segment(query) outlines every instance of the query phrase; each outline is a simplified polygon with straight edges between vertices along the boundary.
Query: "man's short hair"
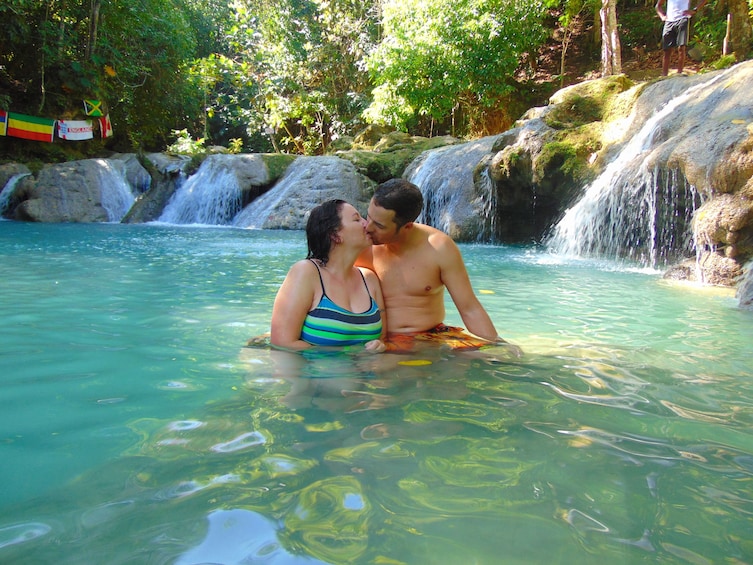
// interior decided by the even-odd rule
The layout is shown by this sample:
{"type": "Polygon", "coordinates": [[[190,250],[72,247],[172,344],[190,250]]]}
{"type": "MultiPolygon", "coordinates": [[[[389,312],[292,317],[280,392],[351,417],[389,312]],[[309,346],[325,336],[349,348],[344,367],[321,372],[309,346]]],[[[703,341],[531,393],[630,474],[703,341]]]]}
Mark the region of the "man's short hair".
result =
{"type": "Polygon", "coordinates": [[[423,197],[419,188],[414,184],[402,178],[394,178],[379,184],[375,190],[373,198],[376,205],[388,210],[393,210],[395,213],[394,221],[400,227],[410,222],[415,221],[420,214],[423,208],[423,197]]]}

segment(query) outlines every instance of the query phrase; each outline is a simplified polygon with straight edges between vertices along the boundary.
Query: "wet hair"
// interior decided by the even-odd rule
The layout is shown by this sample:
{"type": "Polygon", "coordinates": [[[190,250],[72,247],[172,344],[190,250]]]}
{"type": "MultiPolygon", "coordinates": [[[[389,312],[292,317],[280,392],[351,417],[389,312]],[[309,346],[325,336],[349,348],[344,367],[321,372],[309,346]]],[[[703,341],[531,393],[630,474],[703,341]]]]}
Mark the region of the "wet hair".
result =
{"type": "Polygon", "coordinates": [[[311,210],[306,227],[306,231],[308,250],[307,259],[318,259],[323,265],[329,261],[329,254],[337,233],[342,226],[341,211],[345,201],[340,199],[333,199],[319,204],[311,210]]]}
{"type": "Polygon", "coordinates": [[[414,184],[402,178],[393,178],[378,185],[373,196],[374,203],[378,206],[395,212],[394,220],[398,227],[401,227],[407,223],[415,221],[422,211],[423,205],[423,197],[419,188],[414,184]]]}

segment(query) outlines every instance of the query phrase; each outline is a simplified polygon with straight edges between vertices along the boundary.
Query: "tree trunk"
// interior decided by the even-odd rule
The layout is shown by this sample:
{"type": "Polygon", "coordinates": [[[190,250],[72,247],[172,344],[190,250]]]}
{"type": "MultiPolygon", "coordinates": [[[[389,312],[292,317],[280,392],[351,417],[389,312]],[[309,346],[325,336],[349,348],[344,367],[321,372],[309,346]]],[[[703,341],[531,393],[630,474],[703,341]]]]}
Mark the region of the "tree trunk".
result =
{"type": "Polygon", "coordinates": [[[98,26],[99,14],[102,0],[91,0],[91,8],[89,22],[89,34],[86,51],[86,58],[90,60],[95,52],[97,40],[98,26]]]}
{"type": "Polygon", "coordinates": [[[734,53],[738,61],[746,59],[751,47],[751,42],[753,35],[748,9],[748,4],[747,0],[728,0],[730,20],[729,41],[731,44],[731,49],[734,53]]]}
{"type": "Polygon", "coordinates": [[[600,15],[601,24],[602,58],[602,76],[609,76],[621,73],[621,47],[618,32],[616,10],[616,0],[602,0],[600,15]]]}

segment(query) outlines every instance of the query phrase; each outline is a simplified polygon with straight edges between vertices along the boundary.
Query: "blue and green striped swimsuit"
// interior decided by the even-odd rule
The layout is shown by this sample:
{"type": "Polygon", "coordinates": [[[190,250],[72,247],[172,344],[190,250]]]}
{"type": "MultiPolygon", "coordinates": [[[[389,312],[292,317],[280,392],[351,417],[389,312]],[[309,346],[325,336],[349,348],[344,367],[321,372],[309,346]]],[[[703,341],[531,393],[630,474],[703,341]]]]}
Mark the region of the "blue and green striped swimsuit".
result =
{"type": "Polygon", "coordinates": [[[323,294],[317,307],[307,313],[301,332],[301,339],[313,345],[336,346],[356,345],[380,338],[382,331],[382,321],[378,305],[370,294],[362,272],[361,275],[370,298],[370,307],[364,313],[353,313],[337,305],[327,296],[319,267],[312,261],[317,267],[323,294]]]}

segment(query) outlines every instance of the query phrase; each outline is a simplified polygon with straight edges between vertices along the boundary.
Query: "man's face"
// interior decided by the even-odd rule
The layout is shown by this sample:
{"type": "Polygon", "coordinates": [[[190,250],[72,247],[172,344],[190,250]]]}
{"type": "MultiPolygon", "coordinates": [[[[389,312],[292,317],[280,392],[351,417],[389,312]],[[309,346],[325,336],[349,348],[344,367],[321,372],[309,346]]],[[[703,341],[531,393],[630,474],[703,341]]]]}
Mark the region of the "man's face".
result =
{"type": "Polygon", "coordinates": [[[373,245],[380,245],[389,243],[394,239],[400,229],[394,221],[395,211],[386,209],[376,205],[372,198],[368,208],[366,231],[371,238],[373,245]]]}

